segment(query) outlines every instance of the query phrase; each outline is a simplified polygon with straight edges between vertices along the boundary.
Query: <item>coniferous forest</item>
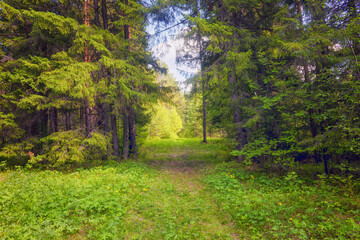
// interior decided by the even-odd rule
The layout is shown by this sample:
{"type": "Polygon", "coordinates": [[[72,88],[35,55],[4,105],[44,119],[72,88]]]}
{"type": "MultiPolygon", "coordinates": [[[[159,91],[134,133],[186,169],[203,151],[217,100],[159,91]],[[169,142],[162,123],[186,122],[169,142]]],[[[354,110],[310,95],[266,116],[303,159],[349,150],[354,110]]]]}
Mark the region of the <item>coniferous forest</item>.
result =
{"type": "Polygon", "coordinates": [[[360,233],[360,0],[348,0],[133,0],[0,0],[0,216],[0,238],[11,239],[289,239],[357,239],[360,233]],[[166,43],[168,38],[182,39],[176,53],[176,64],[199,69],[197,73],[187,77],[186,82],[180,83],[169,71],[167,64],[153,54],[153,46],[166,43]],[[151,188],[160,190],[151,195],[151,188]],[[46,201],[40,195],[48,196],[46,201]]]}

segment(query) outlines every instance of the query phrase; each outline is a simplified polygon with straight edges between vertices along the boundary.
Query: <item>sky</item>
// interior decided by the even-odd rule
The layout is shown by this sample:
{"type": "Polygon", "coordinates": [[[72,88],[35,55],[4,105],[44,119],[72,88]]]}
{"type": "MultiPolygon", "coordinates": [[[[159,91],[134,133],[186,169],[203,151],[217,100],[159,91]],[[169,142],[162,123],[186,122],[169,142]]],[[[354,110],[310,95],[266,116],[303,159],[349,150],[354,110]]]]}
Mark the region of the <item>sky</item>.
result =
{"type": "MultiPolygon", "coordinates": [[[[160,37],[156,39],[152,39],[150,43],[150,50],[154,57],[167,65],[170,74],[174,76],[180,87],[185,90],[186,86],[185,82],[187,78],[198,71],[198,67],[190,68],[185,66],[181,66],[176,64],[176,55],[177,49],[184,49],[184,40],[177,35],[186,27],[183,25],[178,26],[178,27],[170,29],[167,31],[162,32],[160,37]]],[[[156,32],[163,29],[157,29],[155,25],[148,25],[146,29],[149,34],[152,35],[156,32]]],[[[162,28],[166,29],[166,26],[162,28]]]]}
{"type": "Polygon", "coordinates": [[[152,54],[158,59],[162,62],[166,64],[168,68],[170,74],[173,75],[181,87],[185,87],[185,83],[187,76],[189,76],[196,73],[197,72],[197,68],[190,68],[186,66],[181,66],[176,64],[176,55],[177,49],[182,48],[184,48],[184,44],[182,39],[172,39],[162,43],[156,45],[152,48],[151,49],[152,54]]]}

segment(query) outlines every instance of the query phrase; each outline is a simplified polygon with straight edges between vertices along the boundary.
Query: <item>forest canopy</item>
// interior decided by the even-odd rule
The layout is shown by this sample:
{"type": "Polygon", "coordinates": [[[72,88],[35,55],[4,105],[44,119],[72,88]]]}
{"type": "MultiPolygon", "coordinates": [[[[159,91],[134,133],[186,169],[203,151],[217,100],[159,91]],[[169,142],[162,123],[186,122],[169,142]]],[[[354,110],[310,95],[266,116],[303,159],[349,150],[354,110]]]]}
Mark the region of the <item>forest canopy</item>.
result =
{"type": "Polygon", "coordinates": [[[0,161],[10,165],[24,165],[29,163],[35,166],[68,167],[96,164],[104,160],[137,157],[141,141],[149,137],[203,136],[203,143],[208,135],[227,137],[233,148],[232,155],[241,161],[259,164],[263,167],[280,166],[287,168],[297,163],[323,163],[325,173],[358,165],[360,153],[360,88],[359,84],[360,70],[360,4],[358,0],[339,1],[331,0],[295,0],[245,1],[241,0],[137,1],[127,0],[117,1],[95,0],[73,1],[68,0],[54,1],[50,0],[34,1],[2,0],[0,4],[0,161]],[[178,51],[178,63],[194,62],[199,65],[199,73],[188,80],[191,90],[183,95],[170,75],[165,85],[159,79],[164,69],[149,51],[149,36],[146,30],[147,23],[159,26],[176,26],[181,14],[184,18],[179,22],[186,25],[181,34],[186,41],[194,43],[191,51],[178,51]]]}

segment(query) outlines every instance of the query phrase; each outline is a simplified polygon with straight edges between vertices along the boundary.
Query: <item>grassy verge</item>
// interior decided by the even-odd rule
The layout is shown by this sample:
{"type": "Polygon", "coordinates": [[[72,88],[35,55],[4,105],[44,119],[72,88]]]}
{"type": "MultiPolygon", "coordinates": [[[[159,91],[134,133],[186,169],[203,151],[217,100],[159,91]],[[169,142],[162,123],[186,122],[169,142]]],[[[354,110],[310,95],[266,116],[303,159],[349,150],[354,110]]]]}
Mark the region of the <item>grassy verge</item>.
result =
{"type": "Polygon", "coordinates": [[[282,178],[278,177],[270,178],[266,175],[261,173],[245,171],[237,164],[224,162],[216,167],[213,173],[208,176],[206,181],[220,207],[229,214],[241,233],[241,238],[250,239],[344,239],[357,239],[360,235],[360,205],[359,196],[354,194],[354,187],[351,179],[345,180],[343,188],[331,186],[325,178],[321,179],[310,184],[306,184],[293,172],[282,178]]]}
{"type": "Polygon", "coordinates": [[[224,155],[229,151],[224,145],[224,140],[218,139],[208,139],[208,144],[201,143],[201,139],[193,138],[195,139],[154,139],[154,140],[145,142],[142,150],[141,151],[143,154],[142,160],[147,161],[151,161],[155,160],[162,161],[181,160],[181,159],[189,161],[206,161],[206,163],[214,163],[221,162],[224,155]]]}
{"type": "Polygon", "coordinates": [[[68,237],[72,239],[82,239],[86,237],[97,239],[102,238],[110,238],[119,234],[126,234],[127,224],[124,220],[135,202],[146,194],[146,190],[153,181],[152,174],[144,165],[128,162],[114,167],[95,168],[88,170],[82,170],[67,174],[55,171],[29,172],[15,171],[1,174],[3,179],[0,184],[0,237],[6,239],[64,239],[68,237]]]}
{"type": "Polygon", "coordinates": [[[271,176],[257,171],[245,171],[239,163],[228,162],[223,158],[227,151],[221,140],[211,139],[208,144],[202,144],[200,139],[177,139],[175,140],[155,140],[145,143],[141,152],[146,153],[138,160],[119,163],[111,163],[106,166],[79,170],[69,173],[54,171],[26,171],[21,169],[0,173],[0,239],[312,239],[357,239],[360,234],[360,204],[357,181],[347,178],[321,178],[315,181],[304,181],[294,172],[282,177],[271,176]]]}
{"type": "Polygon", "coordinates": [[[204,190],[203,179],[200,162],[220,160],[210,146],[215,149],[220,146],[214,141],[210,145],[201,144],[198,139],[194,140],[155,141],[147,143],[145,147],[150,152],[147,156],[135,162],[131,161],[120,163],[114,163],[108,166],[76,171],[71,173],[66,173],[55,171],[29,171],[19,170],[0,173],[0,239],[6,239],[227,239],[232,238],[233,232],[231,226],[227,224],[225,218],[217,213],[216,205],[208,192],[204,190]],[[162,164],[168,162],[181,162],[180,167],[177,163],[165,169],[162,164]],[[199,167],[199,171],[189,171],[199,167]],[[159,162],[151,165],[151,161],[159,162]],[[186,156],[178,157],[173,154],[186,156]]]}

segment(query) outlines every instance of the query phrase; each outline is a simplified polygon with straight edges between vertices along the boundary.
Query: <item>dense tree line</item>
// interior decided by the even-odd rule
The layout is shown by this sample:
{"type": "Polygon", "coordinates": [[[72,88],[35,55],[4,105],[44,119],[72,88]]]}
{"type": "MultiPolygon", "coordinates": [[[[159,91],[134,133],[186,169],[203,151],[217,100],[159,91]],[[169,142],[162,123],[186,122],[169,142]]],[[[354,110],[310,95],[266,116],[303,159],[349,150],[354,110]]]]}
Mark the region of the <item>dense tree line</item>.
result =
{"type": "Polygon", "coordinates": [[[137,156],[137,136],[148,122],[155,128],[165,118],[173,128],[161,133],[147,129],[149,134],[175,136],[180,128],[179,116],[171,120],[164,112],[173,111],[185,120],[182,133],[189,136],[202,134],[204,143],[208,132],[225,131],[235,144],[232,154],[240,160],[259,163],[263,166],[288,166],[298,162],[323,162],[325,173],[331,172],[334,165],[357,163],[360,155],[360,127],[359,102],[360,4],[358,0],[337,1],[331,0],[284,0],[252,1],[242,0],[128,1],[85,0],[81,1],[53,0],[31,1],[4,0],[0,2],[0,69],[0,128],[1,134],[0,157],[2,161],[44,163],[58,165],[111,158],[137,156]],[[188,41],[194,43],[195,51],[184,51],[178,57],[179,62],[195,62],[201,66],[199,75],[193,78],[193,86],[186,109],[176,110],[167,99],[171,94],[156,79],[154,71],[161,69],[147,51],[148,40],[144,27],[149,18],[158,23],[167,23],[177,18],[176,11],[184,12],[186,16],[180,23],[187,22],[189,27],[183,30],[188,41]],[[149,104],[154,104],[156,112],[151,123],[148,114],[149,104]]]}
{"type": "Polygon", "coordinates": [[[343,165],[349,163],[357,163],[360,155],[359,106],[360,88],[359,84],[360,68],[359,62],[360,44],[360,2],[355,0],[337,1],[310,0],[306,1],[282,1],[278,0],[264,1],[220,0],[210,1],[195,1],[192,8],[199,12],[198,16],[189,18],[191,30],[202,34],[202,77],[207,113],[210,124],[227,130],[228,136],[236,142],[235,150],[231,152],[241,160],[259,163],[264,166],[282,165],[287,166],[299,161],[323,163],[325,172],[331,172],[330,162],[337,165],[343,165]]]}
{"type": "Polygon", "coordinates": [[[129,0],[117,1],[95,0],[74,1],[62,0],[22,1],[0,1],[0,53],[1,57],[0,70],[0,129],[1,133],[0,154],[1,160],[14,164],[22,164],[30,160],[35,164],[48,164],[56,166],[109,159],[112,156],[125,158],[138,155],[138,147],[135,133],[146,124],[147,118],[144,108],[144,104],[155,102],[160,95],[160,87],[156,81],[154,73],[159,67],[146,50],[147,44],[145,25],[147,16],[159,14],[154,5],[129,0]]]}

